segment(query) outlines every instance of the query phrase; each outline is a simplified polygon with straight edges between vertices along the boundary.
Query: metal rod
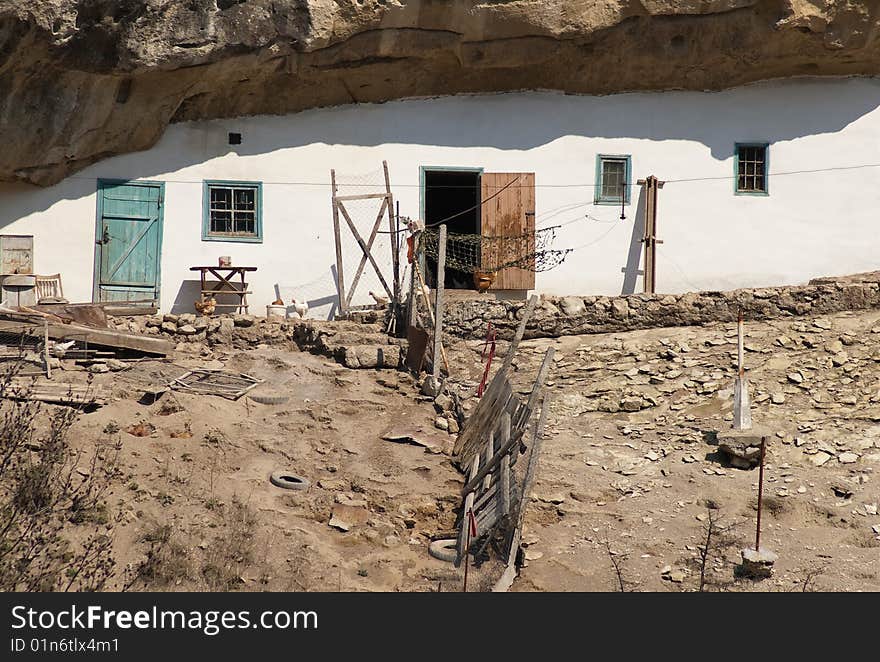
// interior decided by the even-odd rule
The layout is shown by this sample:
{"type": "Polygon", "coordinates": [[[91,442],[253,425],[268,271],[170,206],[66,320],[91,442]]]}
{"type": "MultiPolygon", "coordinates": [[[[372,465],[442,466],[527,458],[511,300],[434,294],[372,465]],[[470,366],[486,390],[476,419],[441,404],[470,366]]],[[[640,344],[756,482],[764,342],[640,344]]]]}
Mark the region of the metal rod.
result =
{"type": "Polygon", "coordinates": [[[758,552],[760,548],[760,538],[763,490],[764,464],[765,457],[766,437],[762,437],[761,442],[759,474],[758,497],[756,534],[755,551],[758,552]]]}
{"type": "Polygon", "coordinates": [[[738,376],[742,379],[744,372],[744,342],[743,319],[742,309],[740,309],[738,316],[738,325],[737,329],[738,337],[737,353],[738,367],[738,376]]]}

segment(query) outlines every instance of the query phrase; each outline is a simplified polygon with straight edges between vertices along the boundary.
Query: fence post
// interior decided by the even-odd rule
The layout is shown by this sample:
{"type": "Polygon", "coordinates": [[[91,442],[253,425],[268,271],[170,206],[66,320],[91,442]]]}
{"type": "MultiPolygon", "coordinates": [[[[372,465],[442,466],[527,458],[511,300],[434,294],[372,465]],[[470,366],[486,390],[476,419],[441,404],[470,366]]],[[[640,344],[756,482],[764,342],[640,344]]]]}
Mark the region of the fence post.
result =
{"type": "Polygon", "coordinates": [[[437,275],[435,306],[435,314],[433,360],[433,375],[435,387],[439,387],[440,367],[440,360],[442,349],[442,328],[444,308],[444,291],[445,269],[447,234],[447,228],[444,224],[439,227],[437,275]]]}

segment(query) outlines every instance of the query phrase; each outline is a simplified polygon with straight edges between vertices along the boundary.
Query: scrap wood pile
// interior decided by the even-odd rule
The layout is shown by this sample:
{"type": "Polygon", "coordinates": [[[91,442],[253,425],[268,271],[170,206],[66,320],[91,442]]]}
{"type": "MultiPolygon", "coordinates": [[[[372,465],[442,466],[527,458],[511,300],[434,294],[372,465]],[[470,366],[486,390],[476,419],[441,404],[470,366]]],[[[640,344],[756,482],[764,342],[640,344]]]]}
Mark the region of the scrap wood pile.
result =
{"type": "Polygon", "coordinates": [[[65,309],[78,311],[72,314],[64,311],[46,312],[32,308],[22,307],[15,310],[7,308],[0,309],[0,334],[10,334],[21,333],[22,329],[28,329],[29,334],[38,336],[42,333],[51,341],[58,343],[65,343],[73,340],[75,349],[101,349],[129,355],[164,357],[172,351],[173,347],[168,340],[113,330],[107,328],[106,316],[100,306],[68,304],[65,309]]]}
{"type": "Polygon", "coordinates": [[[85,384],[55,383],[48,383],[27,379],[13,378],[0,387],[0,397],[12,399],[37,401],[81,407],[101,406],[107,404],[107,396],[103,388],[97,385],[85,384]]]}
{"type": "Polygon", "coordinates": [[[33,400],[75,406],[97,406],[105,404],[107,399],[103,391],[97,386],[29,380],[39,375],[51,381],[54,369],[69,369],[75,365],[86,366],[92,372],[105,372],[111,369],[124,369],[128,366],[117,358],[165,357],[174,347],[165,340],[116,331],[108,328],[106,315],[101,305],[87,304],[66,304],[62,306],[47,306],[10,308],[0,305],[0,362],[11,364],[8,370],[9,378],[0,392],[0,398],[33,400]]]}
{"type": "Polygon", "coordinates": [[[547,351],[528,398],[524,403],[513,389],[507,376],[517,347],[522,338],[526,323],[535,305],[536,297],[531,298],[525,310],[518,329],[502,364],[473,413],[464,426],[453,451],[453,459],[461,471],[467,472],[467,480],[462,490],[463,501],[457,522],[458,535],[455,562],[457,567],[470,553],[478,564],[487,559],[490,545],[504,562],[510,566],[516,562],[523,517],[535,471],[547,408],[544,386],[553,358],[553,347],[547,351]],[[542,410],[538,421],[533,425],[531,439],[526,438],[533,412],[540,406],[542,410]],[[518,458],[529,452],[527,466],[517,471],[518,458]]]}

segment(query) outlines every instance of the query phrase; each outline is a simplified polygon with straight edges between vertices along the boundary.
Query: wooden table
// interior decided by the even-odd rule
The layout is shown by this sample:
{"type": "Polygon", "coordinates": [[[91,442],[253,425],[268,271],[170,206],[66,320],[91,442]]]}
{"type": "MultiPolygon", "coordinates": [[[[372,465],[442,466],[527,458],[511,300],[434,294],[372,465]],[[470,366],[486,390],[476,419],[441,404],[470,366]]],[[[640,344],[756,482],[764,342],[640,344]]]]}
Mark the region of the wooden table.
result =
{"type": "Polygon", "coordinates": [[[239,302],[232,304],[222,304],[218,302],[214,305],[218,308],[238,308],[238,312],[248,313],[247,295],[253,292],[246,290],[245,273],[257,271],[257,267],[241,266],[229,266],[225,267],[213,266],[192,266],[190,271],[201,271],[201,296],[211,295],[216,298],[216,294],[236,294],[239,298],[239,302]],[[218,279],[213,288],[209,289],[206,279],[208,272],[218,279]],[[231,281],[236,275],[240,276],[241,289],[237,289],[236,284],[231,281]]]}

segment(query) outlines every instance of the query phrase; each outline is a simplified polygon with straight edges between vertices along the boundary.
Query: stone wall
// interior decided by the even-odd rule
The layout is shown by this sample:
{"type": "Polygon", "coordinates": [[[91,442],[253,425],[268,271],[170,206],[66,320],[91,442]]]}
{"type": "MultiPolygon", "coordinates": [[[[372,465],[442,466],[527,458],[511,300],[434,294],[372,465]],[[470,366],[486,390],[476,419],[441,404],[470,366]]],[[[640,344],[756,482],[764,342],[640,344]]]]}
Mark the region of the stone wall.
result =
{"type": "MultiPolygon", "coordinates": [[[[880,308],[880,277],[875,273],[837,280],[819,279],[803,286],[735,290],[728,292],[703,292],[672,295],[653,295],[639,294],[615,297],[598,296],[582,297],[542,297],[526,327],[525,337],[530,338],[625,331],[648,328],[695,325],[718,321],[736,321],[740,309],[746,321],[832,313],[841,311],[880,308]]],[[[447,302],[443,330],[450,335],[468,339],[482,339],[485,335],[488,321],[496,326],[500,338],[511,339],[526,301],[502,301],[482,298],[447,302]]]]}

